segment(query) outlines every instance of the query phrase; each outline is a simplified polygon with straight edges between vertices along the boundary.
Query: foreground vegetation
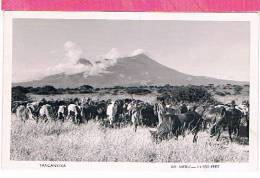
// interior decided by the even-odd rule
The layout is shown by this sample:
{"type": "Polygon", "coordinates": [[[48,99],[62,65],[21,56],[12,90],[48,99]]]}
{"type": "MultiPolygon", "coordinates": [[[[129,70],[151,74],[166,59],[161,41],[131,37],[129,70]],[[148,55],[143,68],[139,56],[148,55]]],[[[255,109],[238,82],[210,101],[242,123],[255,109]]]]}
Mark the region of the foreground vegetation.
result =
{"type": "Polygon", "coordinates": [[[181,137],[177,140],[173,139],[156,144],[152,140],[148,128],[138,127],[136,134],[130,126],[118,129],[106,128],[102,127],[99,123],[92,121],[88,123],[77,126],[69,122],[62,123],[60,122],[51,122],[47,124],[41,123],[37,124],[31,120],[25,123],[20,122],[13,114],[12,119],[11,144],[11,160],[52,161],[104,161],[137,162],[244,162],[248,161],[249,151],[249,147],[246,139],[242,138],[230,144],[226,133],[225,132],[218,143],[215,138],[210,138],[207,132],[200,132],[198,135],[198,143],[192,143],[192,134],[184,138],[181,137]]]}

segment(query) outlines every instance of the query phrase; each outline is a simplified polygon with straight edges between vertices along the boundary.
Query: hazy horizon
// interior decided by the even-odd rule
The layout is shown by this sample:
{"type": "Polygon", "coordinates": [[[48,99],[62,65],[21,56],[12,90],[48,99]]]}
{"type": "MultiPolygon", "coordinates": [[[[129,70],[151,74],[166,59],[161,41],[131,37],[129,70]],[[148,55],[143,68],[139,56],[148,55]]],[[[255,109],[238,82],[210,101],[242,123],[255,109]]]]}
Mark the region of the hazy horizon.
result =
{"type": "Polygon", "coordinates": [[[72,74],[87,70],[90,75],[97,75],[117,63],[117,58],[144,53],[159,63],[176,70],[190,75],[212,77],[219,79],[239,81],[249,81],[250,38],[249,22],[223,22],[183,21],[152,21],[102,20],[72,20],[68,19],[64,20],[50,19],[15,19],[13,26],[13,83],[39,79],[44,76],[61,73],[72,74]],[[98,65],[92,68],[88,68],[78,65],[74,65],[80,57],[86,58],[92,62],[106,58],[112,59],[109,63],[104,61],[102,65],[98,65]]]}

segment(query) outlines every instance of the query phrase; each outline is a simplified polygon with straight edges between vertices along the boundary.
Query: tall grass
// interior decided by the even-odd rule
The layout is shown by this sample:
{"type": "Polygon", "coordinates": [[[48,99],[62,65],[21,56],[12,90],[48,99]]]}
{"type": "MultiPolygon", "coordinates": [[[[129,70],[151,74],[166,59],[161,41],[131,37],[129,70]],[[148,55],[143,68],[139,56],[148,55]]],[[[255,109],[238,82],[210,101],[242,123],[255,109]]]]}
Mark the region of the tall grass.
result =
{"type": "Polygon", "coordinates": [[[62,123],[58,122],[52,122],[47,124],[41,123],[37,124],[32,121],[23,123],[14,116],[12,118],[11,143],[11,160],[64,161],[104,161],[137,162],[244,162],[248,161],[248,145],[243,145],[236,142],[230,143],[224,134],[221,140],[217,142],[215,138],[210,138],[206,132],[199,132],[198,143],[192,143],[192,135],[189,135],[184,138],[181,137],[177,140],[173,139],[156,144],[152,140],[148,129],[139,127],[135,133],[130,126],[125,128],[115,129],[102,127],[99,123],[92,121],[88,123],[77,126],[69,122],[62,123]]]}

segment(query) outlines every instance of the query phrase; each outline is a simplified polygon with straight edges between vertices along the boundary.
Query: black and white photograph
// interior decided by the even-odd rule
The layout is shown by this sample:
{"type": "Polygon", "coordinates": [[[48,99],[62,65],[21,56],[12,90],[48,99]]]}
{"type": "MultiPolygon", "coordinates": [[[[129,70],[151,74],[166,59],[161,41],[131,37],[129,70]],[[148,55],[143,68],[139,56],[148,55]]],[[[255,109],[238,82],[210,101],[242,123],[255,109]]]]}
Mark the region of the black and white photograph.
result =
{"type": "MultiPolygon", "coordinates": [[[[53,161],[72,162],[169,163],[249,163],[252,149],[256,144],[256,132],[251,128],[257,121],[257,115],[252,115],[251,103],[257,103],[256,93],[252,96],[252,67],[252,20],[200,20],[191,18],[183,20],[171,18],[115,18],[106,18],[106,12],[102,18],[12,18],[11,49],[10,90],[10,118],[5,118],[10,124],[9,161],[53,161]]],[[[254,89],[258,88],[256,79],[254,89]]]]}

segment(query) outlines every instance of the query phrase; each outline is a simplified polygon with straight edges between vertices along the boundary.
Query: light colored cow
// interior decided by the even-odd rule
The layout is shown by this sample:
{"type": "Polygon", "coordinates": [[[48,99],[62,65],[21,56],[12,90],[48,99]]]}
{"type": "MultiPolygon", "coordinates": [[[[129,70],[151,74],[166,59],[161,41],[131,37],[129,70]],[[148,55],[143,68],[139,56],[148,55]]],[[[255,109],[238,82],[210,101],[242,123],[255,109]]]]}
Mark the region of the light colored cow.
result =
{"type": "Polygon", "coordinates": [[[53,114],[51,105],[47,104],[46,104],[42,106],[39,111],[39,117],[45,121],[43,122],[46,122],[53,119],[52,114],[53,114]]]}
{"type": "Polygon", "coordinates": [[[235,107],[235,108],[241,111],[244,117],[248,117],[249,115],[249,109],[247,105],[243,104],[236,106],[235,107]]]}
{"type": "Polygon", "coordinates": [[[21,106],[18,106],[16,110],[16,114],[17,118],[18,118],[22,121],[24,122],[30,118],[30,110],[24,106],[23,105],[19,105],[21,106]]]}
{"type": "Polygon", "coordinates": [[[75,104],[70,104],[68,107],[68,114],[67,118],[68,120],[72,120],[74,123],[79,124],[81,123],[81,110],[80,106],[79,106],[75,104]]]}
{"type": "Polygon", "coordinates": [[[110,125],[112,125],[114,120],[115,115],[117,111],[116,112],[115,101],[112,101],[107,107],[106,113],[108,117],[108,119],[110,123],[110,125]]]}
{"type": "Polygon", "coordinates": [[[161,102],[155,105],[155,107],[156,113],[158,117],[159,122],[158,125],[158,126],[162,123],[164,115],[165,115],[166,111],[166,108],[161,102]]]}
{"type": "Polygon", "coordinates": [[[142,117],[141,110],[140,106],[134,105],[131,111],[131,119],[135,133],[137,129],[137,127],[140,123],[141,117],[142,117]]]}
{"type": "Polygon", "coordinates": [[[58,114],[57,118],[63,121],[64,121],[65,117],[66,119],[67,113],[67,109],[65,105],[60,105],[62,106],[59,106],[58,110],[58,114]]]}

